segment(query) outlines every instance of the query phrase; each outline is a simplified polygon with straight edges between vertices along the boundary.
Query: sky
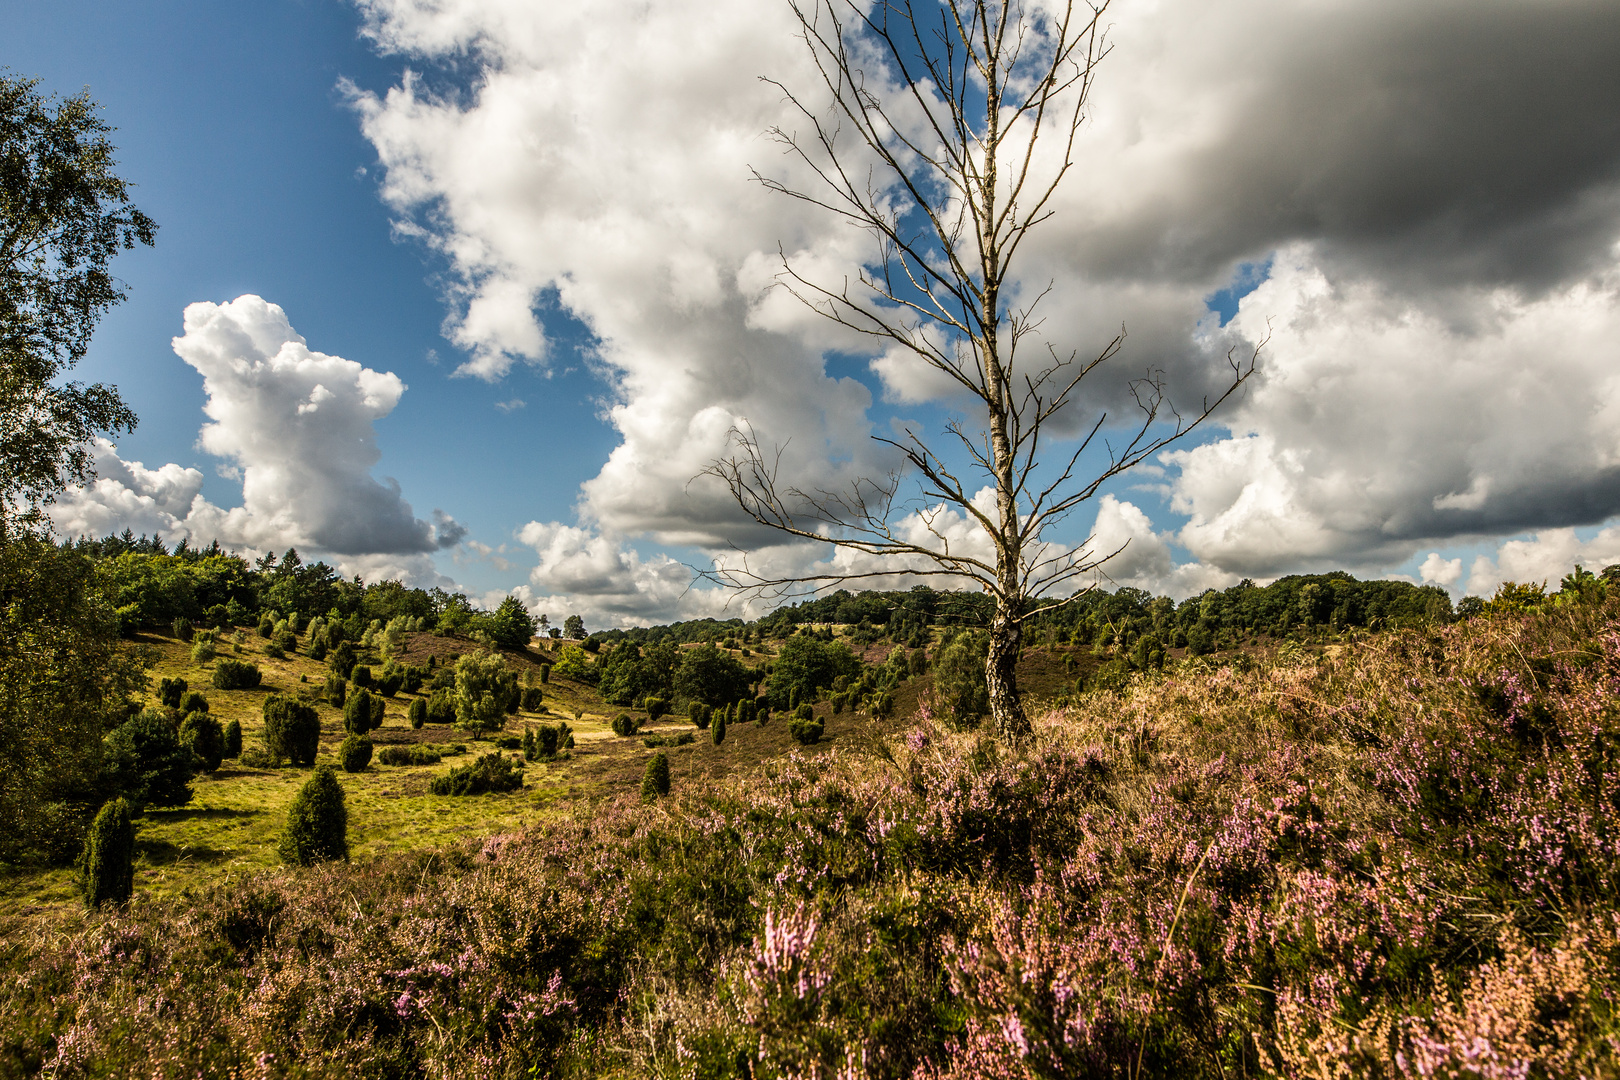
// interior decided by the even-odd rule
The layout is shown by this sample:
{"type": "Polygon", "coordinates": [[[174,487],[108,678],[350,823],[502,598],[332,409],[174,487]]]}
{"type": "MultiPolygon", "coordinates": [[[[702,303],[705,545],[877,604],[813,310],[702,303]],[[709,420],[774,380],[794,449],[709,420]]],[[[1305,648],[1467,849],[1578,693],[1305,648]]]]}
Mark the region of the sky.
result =
{"type": "MultiPolygon", "coordinates": [[[[818,280],[841,281],[873,258],[865,237],[831,215],[753,182],[753,169],[803,188],[815,179],[766,134],[797,122],[777,83],[816,106],[814,73],[785,1],[667,0],[657,5],[448,0],[91,3],[0,0],[0,66],[65,96],[86,88],[102,105],[137,205],[160,224],[157,243],[114,262],[129,299],[105,318],[75,378],[116,383],[142,423],[98,452],[98,480],[59,499],[52,518],[62,536],[134,529],[258,554],[290,547],[363,576],[460,589],[488,604],[512,592],[555,621],[577,612],[593,627],[759,613],[755,603],[693,578],[720,558],[787,575],[864,564],[763,533],[703,471],[744,423],[780,452],[784,480],[809,487],[885,473],[895,462],[879,437],[910,427],[934,439],[966,403],[918,363],[842,332],[775,287],[783,253],[818,280]]],[[[1457,596],[1620,561],[1620,109],[1620,6],[1596,0],[1233,0],[1118,0],[1106,15],[1109,48],[1052,215],[1020,253],[1014,294],[1043,298],[1042,346],[1093,356],[1124,326],[1123,350],[1081,385],[1064,433],[1106,414],[1105,433],[1118,439],[1132,380],[1157,371],[1184,412],[1221,389],[1227,355],[1260,355],[1255,376],[1195,434],[1105,487],[1046,539],[1115,555],[1100,580],[1183,597],[1239,581],[1331,569],[1438,584],[1457,596]]],[[[986,545],[969,520],[949,513],[935,523],[969,551],[986,545]]],[[[917,529],[930,507],[906,502],[896,527],[917,529]]]]}

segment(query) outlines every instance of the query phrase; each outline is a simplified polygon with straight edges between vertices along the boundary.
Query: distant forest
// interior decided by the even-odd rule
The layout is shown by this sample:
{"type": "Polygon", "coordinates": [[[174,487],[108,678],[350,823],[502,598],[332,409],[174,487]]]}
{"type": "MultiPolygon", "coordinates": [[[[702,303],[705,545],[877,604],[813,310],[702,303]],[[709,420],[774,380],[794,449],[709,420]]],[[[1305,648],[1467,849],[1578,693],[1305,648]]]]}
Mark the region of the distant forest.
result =
{"type": "MultiPolygon", "coordinates": [[[[1486,610],[1529,609],[1547,600],[1620,581],[1620,566],[1609,566],[1599,576],[1577,566],[1550,595],[1542,584],[1505,584],[1491,600],[1466,596],[1454,608],[1445,589],[1395,580],[1359,580],[1346,572],[1287,576],[1263,587],[1250,580],[1178,602],[1131,587],[1091,590],[1033,616],[1026,625],[1026,642],[1148,652],[1182,647],[1197,655],[1257,637],[1323,636],[1354,629],[1378,629],[1465,618],[1486,610]]],[[[482,611],[462,593],[406,588],[401,582],[346,579],[324,562],[304,563],[295,550],[250,561],[220,548],[169,547],[159,538],[126,533],[62,545],[97,561],[109,582],[123,632],[165,627],[181,617],[197,625],[249,625],[267,611],[354,619],[359,626],[406,616],[439,633],[461,636],[497,631],[497,613],[482,611]]],[[[839,591],[782,607],[756,621],[703,619],[590,634],[587,647],[628,640],[642,646],[786,637],[800,630],[843,625],[857,644],[887,639],[915,648],[930,641],[934,630],[984,626],[993,606],[986,594],[937,590],[920,585],[905,591],[839,591]]],[[[570,637],[584,634],[584,624],[574,615],[566,620],[570,637]]],[[[542,617],[539,632],[562,633],[542,617]]]]}

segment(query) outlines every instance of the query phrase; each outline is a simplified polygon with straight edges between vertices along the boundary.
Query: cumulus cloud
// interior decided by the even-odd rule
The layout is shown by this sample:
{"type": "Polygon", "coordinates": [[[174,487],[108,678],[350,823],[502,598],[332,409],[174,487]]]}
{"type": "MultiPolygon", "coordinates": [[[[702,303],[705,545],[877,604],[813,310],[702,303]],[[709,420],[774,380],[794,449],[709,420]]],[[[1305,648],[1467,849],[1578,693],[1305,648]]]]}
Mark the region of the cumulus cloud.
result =
{"type": "Polygon", "coordinates": [[[97,481],[67,494],[52,512],[59,535],[99,535],[125,527],[205,544],[216,539],[226,546],[259,552],[297,547],[308,553],[333,555],[375,574],[391,571],[416,578],[435,576],[425,555],[460,542],[467,530],[439,509],[432,525],[415,517],[395,481],[378,482],[370,472],[379,459],[374,425],[395,408],[406,387],[393,373],[380,373],[348,360],[310,350],[280,307],[251,294],[226,304],[198,303],[186,307],[183,335],[173,340],[175,352],[203,376],[208,421],[199,432],[199,447],[218,457],[243,487],[243,505],[225,510],[201,496],[203,474],[171,463],[154,470],[119,459],[114,445],[101,440],[96,447],[97,481]]]}
{"type": "Polygon", "coordinates": [[[1466,587],[1467,594],[1490,597],[1502,582],[1546,582],[1553,590],[1574,565],[1580,564],[1594,571],[1620,563],[1620,527],[1609,526],[1587,541],[1579,540],[1574,529],[1553,529],[1540,532],[1528,539],[1506,541],[1499,547],[1494,558],[1487,555],[1479,555],[1471,566],[1466,587]]]}
{"type": "MultiPolygon", "coordinates": [[[[1173,509],[1187,520],[1172,535],[1127,501],[1100,501],[1096,535],[1133,540],[1111,575],[1178,589],[1339,565],[1376,571],[1434,546],[1598,523],[1620,511],[1620,116],[1601,104],[1620,98],[1620,8],[1601,0],[1320,3],[1316,0],[1136,0],[1112,9],[1110,43],[1073,171],[1025,253],[1022,296],[1045,290],[1043,333],[1060,353],[1094,354],[1126,325],[1125,352],[1087,382],[1076,415],[1118,408],[1128,379],[1161,370],[1183,411],[1223,385],[1226,353],[1268,340],[1260,370],[1207,441],[1163,456],[1173,509]],[[1270,265],[1269,277],[1224,327],[1205,304],[1247,266],[1270,265]],[[1193,555],[1177,567],[1171,540],[1193,555]]],[[[868,356],[872,383],[891,404],[951,403],[954,387],[896,354],[871,352],[772,287],[780,250],[819,281],[850,277],[867,253],[859,233],[747,182],[751,165],[803,186],[809,181],[762,133],[794,119],[765,74],[803,91],[816,84],[785,7],[733,0],[636,6],[491,0],[361,0],[367,34],[427,70],[380,95],[353,89],[353,101],[385,171],[384,193],[401,224],[449,260],[449,334],[474,354],[465,373],[496,380],[515,363],[547,363],[538,298],[548,295],[596,336],[620,443],[582,492],[580,526],[544,535],[543,576],[627,606],[635,589],[670,598],[675,572],[627,552],[624,537],[719,549],[770,545],[714,486],[693,479],[743,420],[779,447],[788,478],[811,484],[885,472],[892,461],[869,443],[874,403],[866,384],[827,373],[828,350],[868,356]],[[440,63],[478,72],[461,91],[430,92],[440,63]]],[[[810,566],[826,554],[794,545],[775,551],[810,566]]],[[[1462,579],[1448,564],[1432,566],[1425,580],[1462,579]]]]}

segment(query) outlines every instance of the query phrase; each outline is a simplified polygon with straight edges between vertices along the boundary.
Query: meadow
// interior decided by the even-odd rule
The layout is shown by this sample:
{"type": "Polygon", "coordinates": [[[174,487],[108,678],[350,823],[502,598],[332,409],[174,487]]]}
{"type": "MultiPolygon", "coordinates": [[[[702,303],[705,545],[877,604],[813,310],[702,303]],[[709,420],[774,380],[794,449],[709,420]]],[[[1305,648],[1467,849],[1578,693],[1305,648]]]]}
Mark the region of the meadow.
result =
{"type": "MultiPolygon", "coordinates": [[[[103,1076],[1230,1077],[1566,1077],[1615,1075],[1620,1057],[1620,833],[1620,599],[1600,599],[1360,636],[1333,649],[1293,648],[1177,660],[1043,712],[1033,746],[1014,751],[944,722],[927,693],[915,695],[887,726],[843,713],[828,746],[753,750],[729,770],[678,767],[670,796],[643,803],[624,766],[565,764],[562,796],[467,800],[520,819],[450,843],[451,821],[387,850],[363,846],[348,864],[235,871],[177,893],[142,887],[125,911],[15,915],[6,922],[3,1075],[103,1076]]],[[[693,744],[686,761],[714,760],[725,748],[693,744]]],[[[637,740],[601,744],[642,760],[637,740]]]]}

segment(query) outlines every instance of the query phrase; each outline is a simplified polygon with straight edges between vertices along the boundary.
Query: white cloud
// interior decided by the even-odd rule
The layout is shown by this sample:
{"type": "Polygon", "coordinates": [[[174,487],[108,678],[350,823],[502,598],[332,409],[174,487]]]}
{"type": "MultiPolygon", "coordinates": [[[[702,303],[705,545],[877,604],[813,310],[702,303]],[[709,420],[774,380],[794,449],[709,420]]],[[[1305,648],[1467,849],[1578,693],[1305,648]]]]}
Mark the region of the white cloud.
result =
{"type": "Polygon", "coordinates": [[[1433,584],[1449,589],[1462,578],[1462,561],[1461,557],[1448,560],[1443,559],[1438,552],[1430,552],[1419,569],[1420,578],[1426,584],[1433,584]]]}
{"type": "MultiPolygon", "coordinates": [[[[1173,508],[1190,519],[1173,537],[1194,559],[1177,567],[1165,536],[1130,502],[1099,502],[1097,536],[1133,538],[1111,576],[1170,590],[1342,565],[1375,572],[1437,545],[1601,522],[1620,507],[1620,138],[1600,103],[1620,95],[1620,9],[1597,0],[1463,3],[1141,0],[1112,9],[1111,43],[1074,170],[1025,254],[1024,295],[1052,286],[1043,331],[1060,354],[1092,355],[1126,324],[1126,351],[1089,382],[1072,419],[1121,404],[1125,381],[1161,369],[1183,411],[1226,379],[1225,354],[1270,337],[1261,370],[1204,443],[1163,456],[1173,508]],[[1271,276],[1222,328],[1204,305],[1244,265],[1272,260],[1271,276]]],[[[422,237],[450,261],[450,337],[474,353],[466,373],[496,380],[516,362],[547,363],[535,301],[548,291],[597,337],[621,442],[582,491],[580,528],[543,537],[543,578],[630,610],[640,589],[671,611],[674,572],[623,547],[628,537],[716,549],[772,543],[698,474],[742,420],[784,451],[784,475],[806,484],[883,473],[892,459],[871,445],[867,387],[827,375],[822,352],[863,347],[776,288],[779,249],[818,281],[852,277],[864,250],[858,233],[748,182],[750,165],[802,184],[806,176],[763,133],[794,118],[764,74],[802,90],[815,85],[785,5],[675,0],[652,7],[520,0],[361,0],[368,31],[380,45],[430,67],[448,59],[479,71],[466,92],[435,95],[414,75],[385,94],[352,97],[385,169],[384,191],[405,232],[422,237]]],[[[891,403],[949,400],[953,386],[900,355],[868,352],[871,372],[891,403]]],[[[826,553],[787,544],[758,560],[812,563],[826,553]]]]}
{"type": "Polygon", "coordinates": [[[113,445],[99,440],[96,449],[97,480],[87,488],[70,491],[52,511],[55,528],[62,535],[100,535],[126,527],[205,545],[216,538],[224,546],[259,553],[296,546],[309,556],[332,555],[369,576],[387,572],[436,581],[427,553],[457,543],[467,531],[442,511],[435,511],[433,525],[414,517],[395,482],[380,483],[369,474],[378,459],[374,424],[392,411],[406,387],[396,376],[310,350],[279,307],[249,294],[227,304],[196,303],[185,309],[184,335],[173,340],[176,353],[203,376],[208,422],[199,433],[199,447],[220,458],[243,486],[243,506],[224,509],[201,497],[202,473],[170,463],[155,470],[120,460],[113,445]]]}
{"type": "Polygon", "coordinates": [[[1477,556],[1471,568],[1466,587],[1467,594],[1490,597],[1501,583],[1512,580],[1521,583],[1546,582],[1555,592],[1561,579],[1578,563],[1595,572],[1620,562],[1620,526],[1610,525],[1586,542],[1579,540],[1574,530],[1569,528],[1544,530],[1527,540],[1510,540],[1500,546],[1494,559],[1485,555],[1477,556]]]}

